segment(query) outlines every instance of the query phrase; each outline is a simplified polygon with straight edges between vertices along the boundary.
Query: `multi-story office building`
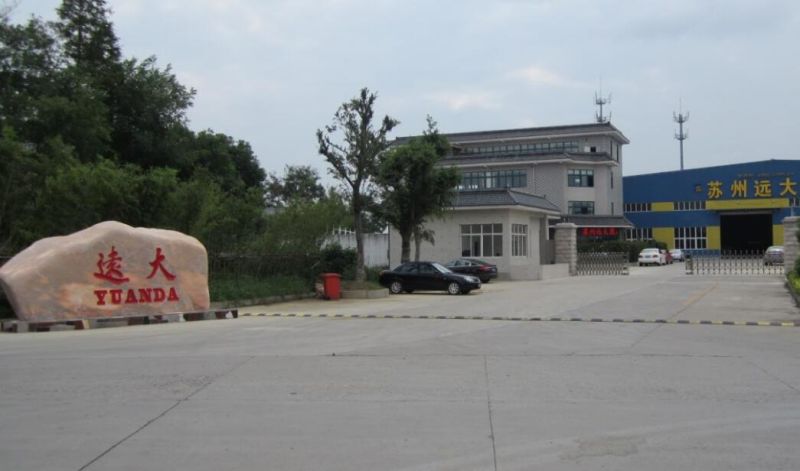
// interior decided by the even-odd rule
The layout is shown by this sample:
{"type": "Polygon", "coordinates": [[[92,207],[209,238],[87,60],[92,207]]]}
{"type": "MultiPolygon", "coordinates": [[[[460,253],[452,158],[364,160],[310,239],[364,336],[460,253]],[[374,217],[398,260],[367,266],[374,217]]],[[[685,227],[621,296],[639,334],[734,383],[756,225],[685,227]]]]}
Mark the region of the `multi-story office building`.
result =
{"type": "MultiPolygon", "coordinates": [[[[501,275],[516,279],[538,279],[542,277],[541,265],[552,263],[552,226],[559,222],[572,222],[577,225],[579,237],[602,238],[617,238],[621,230],[632,227],[622,214],[623,170],[622,146],[630,142],[619,130],[609,123],[590,124],[445,134],[453,149],[441,164],[460,168],[461,182],[453,208],[440,220],[429,221],[427,228],[434,231],[435,244],[424,243],[421,249],[421,258],[445,262],[462,256],[481,258],[497,265],[501,275]]],[[[400,239],[396,231],[390,230],[390,263],[393,267],[400,260],[400,239]]]]}
{"type": "Polygon", "coordinates": [[[800,178],[800,160],[768,160],[755,162],[624,177],[624,214],[636,225],[628,234],[628,239],[652,239],[663,242],[669,247],[693,250],[762,251],[770,245],[782,245],[784,238],[782,220],[786,217],[797,213],[800,178]]]}

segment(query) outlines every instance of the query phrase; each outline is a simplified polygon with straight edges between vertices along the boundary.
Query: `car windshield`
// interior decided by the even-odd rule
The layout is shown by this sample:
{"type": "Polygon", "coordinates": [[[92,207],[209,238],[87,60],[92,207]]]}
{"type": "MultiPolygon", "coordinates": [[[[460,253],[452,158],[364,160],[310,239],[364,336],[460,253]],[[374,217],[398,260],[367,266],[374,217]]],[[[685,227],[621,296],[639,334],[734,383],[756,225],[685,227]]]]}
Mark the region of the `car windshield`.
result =
{"type": "Polygon", "coordinates": [[[453,272],[449,269],[438,263],[433,262],[431,265],[436,268],[439,272],[444,273],[451,273],[453,272]]]}

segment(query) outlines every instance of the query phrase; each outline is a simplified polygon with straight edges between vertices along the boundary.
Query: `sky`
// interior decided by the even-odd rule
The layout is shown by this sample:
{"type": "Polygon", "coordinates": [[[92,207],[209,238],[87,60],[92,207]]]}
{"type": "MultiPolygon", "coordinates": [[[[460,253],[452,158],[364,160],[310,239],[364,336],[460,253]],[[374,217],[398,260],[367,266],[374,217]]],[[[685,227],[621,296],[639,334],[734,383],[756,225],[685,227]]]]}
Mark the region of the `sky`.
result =
{"type": "MultiPolygon", "coordinates": [[[[797,0],[433,0],[107,0],[124,56],[143,59],[154,54],[163,68],[169,63],[180,82],[197,90],[194,105],[188,113],[190,127],[196,131],[210,129],[250,142],[264,169],[282,176],[285,165],[311,165],[329,185],[328,165],[317,151],[315,131],[330,123],[337,108],[365,87],[378,93],[377,116],[389,115],[401,121],[392,136],[418,135],[425,127],[425,116],[431,115],[444,133],[590,123],[595,119],[594,95],[610,96],[611,123],[632,141],[623,150],[625,176],[678,169],[680,161],[673,112],[688,113],[685,168],[693,168],[770,159],[800,159],[800,10],[797,0]]],[[[18,0],[11,21],[23,22],[32,14],[52,20],[60,0],[18,0]]]]}

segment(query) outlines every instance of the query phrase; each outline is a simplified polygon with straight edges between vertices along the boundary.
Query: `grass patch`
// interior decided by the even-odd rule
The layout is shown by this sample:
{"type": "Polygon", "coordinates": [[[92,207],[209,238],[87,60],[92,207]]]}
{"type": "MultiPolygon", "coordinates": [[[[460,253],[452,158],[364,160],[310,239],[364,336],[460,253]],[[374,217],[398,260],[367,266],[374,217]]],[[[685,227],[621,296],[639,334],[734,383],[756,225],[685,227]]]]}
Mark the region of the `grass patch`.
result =
{"type": "Polygon", "coordinates": [[[267,278],[260,278],[246,275],[234,276],[216,275],[209,278],[209,289],[212,302],[227,301],[234,301],[263,298],[272,296],[305,294],[311,292],[311,287],[307,280],[300,277],[290,276],[278,276],[267,278]]]}

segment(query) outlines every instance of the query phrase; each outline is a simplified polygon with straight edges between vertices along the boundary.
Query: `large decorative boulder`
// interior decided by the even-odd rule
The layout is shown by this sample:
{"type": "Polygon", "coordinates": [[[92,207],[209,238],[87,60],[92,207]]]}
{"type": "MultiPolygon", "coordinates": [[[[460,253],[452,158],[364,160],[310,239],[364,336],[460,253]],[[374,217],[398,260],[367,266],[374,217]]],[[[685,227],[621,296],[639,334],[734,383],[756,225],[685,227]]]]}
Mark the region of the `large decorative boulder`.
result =
{"type": "Polygon", "coordinates": [[[0,268],[0,282],[18,318],[27,321],[67,320],[106,317],[152,315],[185,312],[208,311],[209,305],[207,252],[197,239],[175,231],[132,227],[115,221],[107,221],[67,236],[42,239],[21,252],[0,268]]]}

